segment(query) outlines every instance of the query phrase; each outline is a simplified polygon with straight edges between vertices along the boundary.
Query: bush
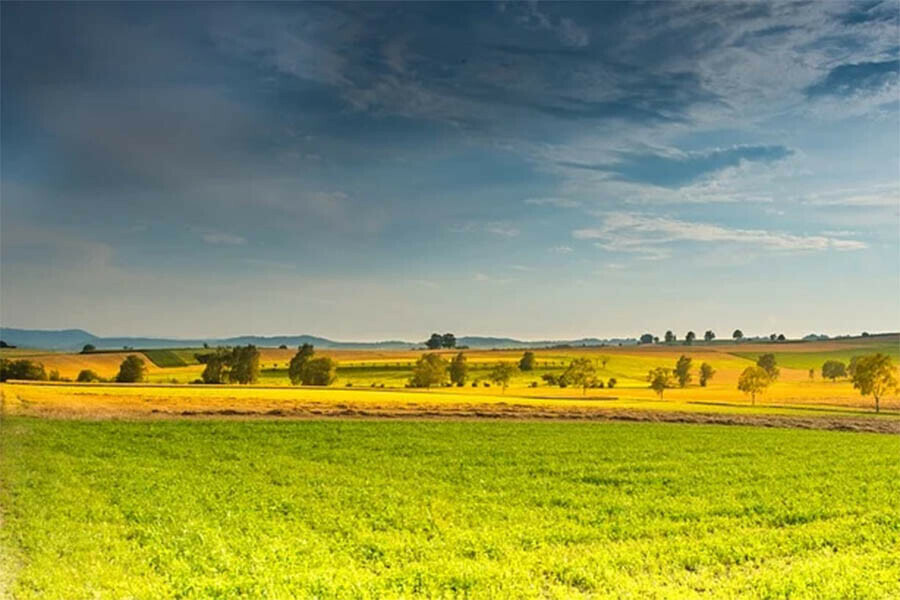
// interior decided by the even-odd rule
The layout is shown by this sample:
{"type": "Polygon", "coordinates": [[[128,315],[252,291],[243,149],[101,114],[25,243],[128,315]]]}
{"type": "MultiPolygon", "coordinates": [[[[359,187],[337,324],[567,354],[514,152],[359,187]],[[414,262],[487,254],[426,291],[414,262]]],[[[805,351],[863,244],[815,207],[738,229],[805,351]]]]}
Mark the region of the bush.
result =
{"type": "Polygon", "coordinates": [[[617,379],[615,378],[610,378],[607,383],[607,387],[610,389],[614,388],[617,384],[617,379]]]}
{"type": "Polygon", "coordinates": [[[97,349],[96,348],[93,344],[85,344],[82,349],[81,353],[84,354],[88,353],[93,352],[97,349]]]}
{"type": "Polygon", "coordinates": [[[35,363],[29,360],[24,359],[16,360],[0,359],[0,381],[6,381],[10,379],[19,380],[46,380],[47,376],[41,363],[35,363]]]}
{"type": "Polygon", "coordinates": [[[119,372],[116,377],[116,382],[127,383],[133,383],[144,382],[146,375],[146,367],[144,361],[136,355],[129,355],[121,363],[119,372]]]}
{"type": "Polygon", "coordinates": [[[101,379],[96,372],[88,369],[80,370],[76,380],[79,382],[97,382],[101,381],[101,379]]]}
{"type": "MultiPolygon", "coordinates": [[[[336,365],[335,361],[328,357],[309,358],[304,364],[300,376],[301,381],[303,385],[322,386],[327,386],[333,383],[337,379],[336,372],[336,365]]],[[[347,387],[352,387],[352,382],[347,382],[347,387]]]]}

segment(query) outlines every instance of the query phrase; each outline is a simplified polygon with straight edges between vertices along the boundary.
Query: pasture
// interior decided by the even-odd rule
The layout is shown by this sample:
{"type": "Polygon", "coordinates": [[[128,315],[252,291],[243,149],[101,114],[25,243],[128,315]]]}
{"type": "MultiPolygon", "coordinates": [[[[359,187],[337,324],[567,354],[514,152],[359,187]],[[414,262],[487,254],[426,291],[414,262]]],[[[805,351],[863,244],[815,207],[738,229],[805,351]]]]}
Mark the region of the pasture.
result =
{"type": "Polygon", "coordinates": [[[900,595],[900,470],[898,437],[886,435],[697,425],[470,422],[300,421],[70,421],[9,417],[2,421],[0,473],[5,522],[0,538],[7,566],[16,570],[9,584],[15,598],[206,598],[225,597],[372,598],[435,597],[506,598],[638,597],[643,598],[885,598],[900,595]]]}

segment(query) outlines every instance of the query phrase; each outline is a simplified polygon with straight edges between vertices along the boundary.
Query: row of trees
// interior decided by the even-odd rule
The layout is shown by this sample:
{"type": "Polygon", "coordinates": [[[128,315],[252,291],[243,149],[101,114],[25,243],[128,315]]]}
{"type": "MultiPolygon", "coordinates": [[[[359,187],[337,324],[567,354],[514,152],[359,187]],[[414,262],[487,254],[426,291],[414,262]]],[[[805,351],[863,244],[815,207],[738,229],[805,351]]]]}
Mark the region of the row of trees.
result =
{"type": "MultiPolygon", "coordinates": [[[[662,367],[653,368],[648,373],[647,379],[650,388],[654,390],[662,400],[665,389],[675,387],[686,388],[693,378],[692,371],[693,359],[682,354],[676,362],[674,369],[662,367]]],[[[698,382],[702,387],[706,387],[708,383],[714,376],[717,371],[709,364],[704,362],[700,365],[698,382]]]]}
{"type": "MultiPolygon", "coordinates": [[[[660,338],[650,333],[646,333],[640,336],[639,340],[641,344],[651,344],[660,343],[660,338]]],[[[662,341],[667,344],[674,344],[678,339],[676,334],[669,329],[664,335],[662,341]]],[[[695,331],[688,331],[684,337],[683,345],[691,345],[697,338],[695,331]]],[[[715,331],[707,330],[703,337],[706,342],[710,342],[716,339],[715,331]]],[[[770,341],[776,341],[781,342],[786,341],[785,335],[772,333],[769,336],[770,341]]],[[[732,334],[732,338],[737,342],[741,341],[744,337],[743,333],[740,329],[736,329],[732,334]]]]}
{"type": "Polygon", "coordinates": [[[433,333],[425,343],[426,347],[430,349],[435,350],[443,348],[448,349],[456,348],[456,339],[454,334],[450,333],[438,334],[440,333],[433,333]]]}

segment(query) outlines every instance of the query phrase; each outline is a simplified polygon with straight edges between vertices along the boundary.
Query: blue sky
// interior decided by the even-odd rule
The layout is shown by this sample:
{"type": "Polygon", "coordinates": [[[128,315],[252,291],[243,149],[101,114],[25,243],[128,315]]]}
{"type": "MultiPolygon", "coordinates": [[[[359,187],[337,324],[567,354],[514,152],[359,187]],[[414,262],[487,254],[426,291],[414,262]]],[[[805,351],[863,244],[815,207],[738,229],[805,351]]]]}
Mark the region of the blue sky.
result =
{"type": "Polygon", "coordinates": [[[900,330],[900,37],[897,3],[665,3],[181,4],[2,4],[2,203],[0,207],[0,319],[5,327],[81,327],[99,334],[181,336],[310,333],[341,339],[423,338],[433,330],[539,338],[630,336],[667,330],[792,334],[900,330]]]}

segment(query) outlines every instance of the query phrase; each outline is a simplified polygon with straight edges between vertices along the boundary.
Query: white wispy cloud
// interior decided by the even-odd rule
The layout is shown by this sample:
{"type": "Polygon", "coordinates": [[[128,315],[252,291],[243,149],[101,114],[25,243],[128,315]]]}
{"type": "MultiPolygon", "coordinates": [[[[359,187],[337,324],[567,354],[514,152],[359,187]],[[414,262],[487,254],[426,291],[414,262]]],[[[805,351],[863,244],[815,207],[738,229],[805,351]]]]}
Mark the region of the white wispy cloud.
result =
{"type": "Polygon", "coordinates": [[[585,240],[595,240],[598,246],[606,250],[639,254],[646,258],[661,259],[671,255],[670,245],[679,242],[740,244],[766,250],[783,252],[837,250],[859,250],[868,247],[864,242],[822,235],[800,235],[764,230],[732,228],[716,225],[634,213],[619,212],[607,214],[598,227],[573,230],[573,238],[585,240]]]}
{"type": "Polygon", "coordinates": [[[561,254],[565,254],[572,253],[574,249],[569,246],[562,245],[558,246],[550,247],[549,251],[552,253],[561,254]]]}
{"type": "Polygon", "coordinates": [[[567,198],[555,197],[538,197],[534,198],[529,198],[525,200],[525,204],[539,206],[552,206],[562,208],[574,208],[582,205],[579,201],[567,198]]]}

